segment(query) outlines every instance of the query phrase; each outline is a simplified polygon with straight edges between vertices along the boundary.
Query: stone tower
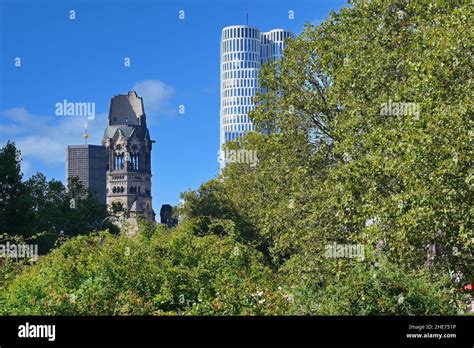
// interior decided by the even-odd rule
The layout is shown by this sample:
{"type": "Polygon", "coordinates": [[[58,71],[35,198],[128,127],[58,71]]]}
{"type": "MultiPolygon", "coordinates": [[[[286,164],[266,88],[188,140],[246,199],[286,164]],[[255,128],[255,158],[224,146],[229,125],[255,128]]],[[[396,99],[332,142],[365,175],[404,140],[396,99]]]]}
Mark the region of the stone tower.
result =
{"type": "Polygon", "coordinates": [[[151,159],[152,141],[147,127],[143,99],[137,95],[134,90],[126,95],[117,95],[112,98],[108,118],[109,122],[102,142],[106,149],[107,155],[107,179],[106,198],[108,207],[111,208],[113,203],[120,202],[124,210],[126,218],[133,219],[141,215],[151,221],[155,221],[155,214],[152,207],[151,186],[151,159]]]}

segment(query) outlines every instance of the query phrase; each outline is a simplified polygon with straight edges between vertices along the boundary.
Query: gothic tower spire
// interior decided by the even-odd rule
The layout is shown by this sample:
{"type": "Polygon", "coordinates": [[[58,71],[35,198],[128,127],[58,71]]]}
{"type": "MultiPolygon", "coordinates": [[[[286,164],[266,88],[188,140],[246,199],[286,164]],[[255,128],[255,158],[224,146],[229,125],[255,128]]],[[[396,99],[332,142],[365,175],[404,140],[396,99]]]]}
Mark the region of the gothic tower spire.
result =
{"type": "Polygon", "coordinates": [[[141,215],[152,221],[156,218],[152,207],[151,184],[151,158],[152,142],[146,123],[146,116],[143,101],[134,90],[125,95],[116,95],[111,100],[108,119],[109,124],[105,131],[102,143],[106,148],[108,161],[107,170],[107,204],[110,208],[113,203],[121,205],[127,218],[136,218],[141,215]]]}

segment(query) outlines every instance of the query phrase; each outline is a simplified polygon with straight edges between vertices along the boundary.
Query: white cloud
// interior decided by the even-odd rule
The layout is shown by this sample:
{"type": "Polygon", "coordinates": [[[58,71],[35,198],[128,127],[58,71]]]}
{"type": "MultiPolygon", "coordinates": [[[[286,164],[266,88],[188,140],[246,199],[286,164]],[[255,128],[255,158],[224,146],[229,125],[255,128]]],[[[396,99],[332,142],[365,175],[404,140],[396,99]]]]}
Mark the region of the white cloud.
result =
{"type": "Polygon", "coordinates": [[[48,163],[49,164],[57,162],[64,159],[64,155],[65,147],[56,139],[47,136],[37,135],[28,135],[28,136],[17,139],[16,142],[17,147],[21,150],[22,157],[27,158],[37,159],[44,163],[48,163]]]}
{"type": "Polygon", "coordinates": [[[0,134],[0,144],[3,145],[9,140],[14,141],[21,152],[22,158],[26,161],[24,170],[29,171],[32,166],[31,161],[36,160],[47,165],[53,165],[61,163],[65,163],[66,149],[68,145],[72,145],[83,144],[84,123],[87,119],[89,136],[88,143],[93,144],[101,144],[104,130],[107,125],[107,114],[104,113],[95,115],[95,119],[89,120],[85,117],[42,116],[30,114],[26,108],[21,107],[6,110],[0,113],[0,134]]]}
{"type": "Polygon", "coordinates": [[[16,108],[12,108],[5,111],[2,114],[5,118],[16,122],[24,123],[29,122],[34,120],[34,116],[28,113],[28,111],[23,107],[18,107],[16,108]]]}
{"type": "MultiPolygon", "coordinates": [[[[84,124],[87,120],[89,137],[88,144],[101,144],[105,128],[108,124],[108,113],[96,114],[94,119],[90,120],[85,117],[60,116],[48,115],[33,115],[23,106],[0,111],[0,147],[5,145],[7,141],[14,141],[21,152],[23,160],[22,169],[25,175],[33,168],[36,161],[48,166],[65,163],[67,145],[83,144],[84,124]]],[[[145,80],[136,83],[133,87],[140,97],[144,97],[145,110],[148,116],[160,113],[172,114],[169,102],[174,93],[174,89],[158,80],[145,80]]]]}
{"type": "Polygon", "coordinates": [[[143,97],[146,115],[156,115],[159,113],[169,113],[170,111],[169,105],[168,105],[171,98],[174,94],[174,89],[166,84],[159,80],[146,80],[135,83],[132,90],[136,91],[139,96],[143,97]]]}

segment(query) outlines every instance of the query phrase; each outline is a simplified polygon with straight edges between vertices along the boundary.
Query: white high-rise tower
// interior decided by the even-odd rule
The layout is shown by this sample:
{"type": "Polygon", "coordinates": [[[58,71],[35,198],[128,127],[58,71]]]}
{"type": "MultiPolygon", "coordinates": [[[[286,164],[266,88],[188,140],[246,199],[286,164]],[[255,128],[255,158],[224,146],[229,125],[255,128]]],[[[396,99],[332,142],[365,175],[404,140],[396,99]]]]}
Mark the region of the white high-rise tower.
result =
{"type": "MultiPolygon", "coordinates": [[[[255,107],[253,99],[258,89],[258,76],[261,65],[270,60],[277,60],[281,55],[283,50],[286,46],[286,39],[294,36],[291,32],[281,29],[277,29],[261,33],[258,28],[242,25],[225,27],[222,31],[221,42],[221,85],[220,94],[221,98],[220,111],[220,150],[225,142],[243,136],[245,132],[254,130],[247,113],[255,107]]],[[[222,161],[221,167],[225,165],[222,161]]]]}

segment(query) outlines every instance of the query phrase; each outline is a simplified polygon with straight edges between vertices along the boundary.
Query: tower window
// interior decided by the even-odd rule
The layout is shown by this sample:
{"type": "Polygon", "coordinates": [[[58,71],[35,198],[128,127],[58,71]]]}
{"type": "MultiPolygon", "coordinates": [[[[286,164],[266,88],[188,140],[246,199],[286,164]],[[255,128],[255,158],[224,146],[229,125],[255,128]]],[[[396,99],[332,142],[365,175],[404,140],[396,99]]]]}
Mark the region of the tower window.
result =
{"type": "Polygon", "coordinates": [[[139,153],[132,153],[130,156],[130,170],[137,171],[139,170],[139,153]]]}

